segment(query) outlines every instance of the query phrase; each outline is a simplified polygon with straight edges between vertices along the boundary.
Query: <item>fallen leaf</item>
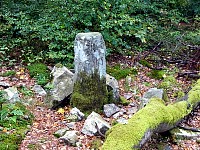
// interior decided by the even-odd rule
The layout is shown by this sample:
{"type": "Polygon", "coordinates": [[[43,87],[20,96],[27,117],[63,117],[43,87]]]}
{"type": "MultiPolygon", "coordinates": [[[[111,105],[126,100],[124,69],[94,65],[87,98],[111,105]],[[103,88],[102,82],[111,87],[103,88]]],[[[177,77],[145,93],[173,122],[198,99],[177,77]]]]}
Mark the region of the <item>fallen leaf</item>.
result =
{"type": "Polygon", "coordinates": [[[66,111],[62,108],[59,108],[57,112],[57,113],[62,114],[66,113],[64,112],[66,111]]]}

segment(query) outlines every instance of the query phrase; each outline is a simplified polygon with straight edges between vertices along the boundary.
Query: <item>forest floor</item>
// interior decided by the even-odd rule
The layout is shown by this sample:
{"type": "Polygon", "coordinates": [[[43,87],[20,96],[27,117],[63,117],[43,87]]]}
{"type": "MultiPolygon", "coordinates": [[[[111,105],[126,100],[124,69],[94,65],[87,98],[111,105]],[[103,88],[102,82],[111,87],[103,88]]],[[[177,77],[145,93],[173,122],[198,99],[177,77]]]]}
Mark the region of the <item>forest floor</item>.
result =
{"type": "MultiPolygon", "coordinates": [[[[92,144],[96,139],[100,139],[103,145],[104,138],[97,136],[87,136],[80,133],[84,123],[84,120],[75,123],[74,130],[79,131],[79,140],[81,143],[81,148],[66,145],[65,143],[57,138],[53,135],[56,130],[66,127],[66,122],[64,115],[70,112],[70,106],[64,107],[65,112],[61,113],[56,110],[52,110],[44,105],[43,101],[44,97],[39,96],[35,94],[31,98],[21,93],[20,97],[25,101],[28,99],[32,101],[32,105],[28,105],[27,107],[34,115],[34,121],[28,132],[27,131],[26,136],[19,147],[19,150],[47,150],[45,149],[54,150],[87,150],[92,149],[92,144]]],[[[199,140],[185,140],[175,141],[169,136],[155,135],[144,147],[143,149],[159,149],[159,144],[165,143],[169,147],[165,149],[178,150],[196,150],[200,149],[200,144],[199,140]]],[[[134,80],[131,81],[131,87],[132,87],[138,90],[134,95],[129,101],[139,104],[140,103],[139,99],[149,88],[156,87],[162,81],[160,80],[153,79],[146,74],[152,70],[146,67],[140,66],[138,69],[138,74],[134,76],[134,80]]],[[[1,81],[7,82],[12,86],[14,86],[20,89],[22,86],[28,88],[26,89],[31,89],[35,83],[34,79],[30,78],[29,71],[22,66],[17,66],[13,67],[1,67],[0,72],[5,72],[11,70],[15,70],[17,75],[10,77],[0,77],[1,81]]],[[[195,128],[200,128],[200,109],[198,108],[191,115],[182,121],[182,125],[184,125],[195,128]]],[[[183,91],[187,91],[192,84],[192,80],[188,79],[181,77],[183,78],[177,78],[177,82],[182,86],[183,91]]],[[[126,93],[132,92],[125,89],[125,79],[119,80],[120,90],[120,95],[122,96],[126,93]]],[[[116,61],[119,63],[126,64],[131,66],[131,59],[121,57],[116,61]]],[[[105,118],[102,113],[102,117],[111,124],[113,118],[105,118]]],[[[169,92],[168,95],[171,99],[171,101],[174,101],[174,97],[172,97],[172,93],[169,92]]],[[[117,62],[112,59],[108,64],[111,65],[117,62]]],[[[125,110],[130,106],[122,106],[125,110]]],[[[171,72],[174,68],[174,66],[170,66],[171,72]]],[[[179,89],[174,89],[173,92],[174,92],[179,89]]],[[[176,71],[174,75],[176,76],[176,71]]]]}

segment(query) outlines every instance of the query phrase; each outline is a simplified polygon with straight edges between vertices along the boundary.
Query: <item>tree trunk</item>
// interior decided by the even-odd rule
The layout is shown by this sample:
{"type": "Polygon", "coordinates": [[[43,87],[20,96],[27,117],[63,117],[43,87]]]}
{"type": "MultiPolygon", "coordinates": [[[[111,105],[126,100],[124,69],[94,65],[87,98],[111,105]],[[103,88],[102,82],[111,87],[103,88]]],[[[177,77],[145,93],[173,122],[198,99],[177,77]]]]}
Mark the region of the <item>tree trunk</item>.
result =
{"type": "Polygon", "coordinates": [[[75,53],[75,57],[74,61],[75,65],[74,86],[71,101],[71,105],[80,109],[83,111],[98,111],[102,108],[103,104],[107,102],[106,76],[106,65],[105,54],[106,50],[105,43],[101,34],[97,32],[92,32],[88,33],[80,33],[76,35],[74,49],[75,53]]]}
{"type": "Polygon", "coordinates": [[[200,79],[199,79],[196,84],[191,90],[188,94],[188,96],[186,100],[177,102],[173,104],[171,104],[167,106],[164,104],[163,100],[156,98],[152,98],[148,104],[144,108],[140,110],[130,119],[129,118],[128,124],[122,125],[123,124],[118,124],[112,127],[107,133],[106,140],[103,146],[103,150],[110,150],[111,146],[113,150],[124,150],[139,149],[143,146],[145,142],[147,142],[153,133],[157,133],[164,132],[173,128],[186,116],[200,103],[200,79]]]}

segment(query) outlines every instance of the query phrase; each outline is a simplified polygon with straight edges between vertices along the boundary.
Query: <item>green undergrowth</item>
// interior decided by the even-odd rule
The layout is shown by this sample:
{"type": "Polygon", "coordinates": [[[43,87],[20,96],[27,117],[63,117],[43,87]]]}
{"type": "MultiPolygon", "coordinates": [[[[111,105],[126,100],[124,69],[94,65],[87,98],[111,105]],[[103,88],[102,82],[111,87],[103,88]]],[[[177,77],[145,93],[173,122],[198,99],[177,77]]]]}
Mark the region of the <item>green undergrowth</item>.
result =
{"type": "Polygon", "coordinates": [[[50,72],[45,64],[41,63],[34,63],[36,64],[32,64],[27,67],[29,71],[31,77],[34,77],[36,80],[37,84],[42,85],[43,85],[47,84],[50,79],[50,72]]]}
{"type": "Polygon", "coordinates": [[[17,150],[19,146],[19,145],[24,138],[25,136],[25,134],[28,130],[28,125],[30,125],[32,124],[33,116],[25,107],[24,105],[18,102],[18,103],[13,104],[7,103],[6,102],[2,104],[2,107],[0,111],[0,129],[1,127],[0,136],[0,149],[3,150],[17,150]]]}
{"type": "Polygon", "coordinates": [[[120,66],[120,64],[118,64],[114,66],[107,66],[107,73],[114,77],[118,80],[125,78],[129,75],[136,75],[138,73],[136,69],[135,68],[131,68],[125,67],[120,66]]]}

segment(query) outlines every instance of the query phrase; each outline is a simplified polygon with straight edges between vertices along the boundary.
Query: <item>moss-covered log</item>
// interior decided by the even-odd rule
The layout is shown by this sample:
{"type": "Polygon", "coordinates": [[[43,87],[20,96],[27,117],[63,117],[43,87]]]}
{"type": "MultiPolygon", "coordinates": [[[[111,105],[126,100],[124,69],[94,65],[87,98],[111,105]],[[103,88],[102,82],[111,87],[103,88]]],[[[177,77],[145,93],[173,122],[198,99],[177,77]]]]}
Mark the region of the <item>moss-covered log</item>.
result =
{"type": "Polygon", "coordinates": [[[142,109],[137,112],[132,118],[128,120],[128,124],[122,125],[123,124],[118,124],[112,127],[107,133],[106,139],[104,144],[103,146],[103,150],[123,150],[140,149],[143,145],[149,139],[153,133],[158,133],[166,131],[171,129],[177,125],[184,117],[191,113],[191,112],[200,102],[200,79],[199,79],[196,84],[188,94],[188,96],[186,100],[177,102],[173,104],[166,106],[162,99],[152,98],[148,104],[142,109]]]}

